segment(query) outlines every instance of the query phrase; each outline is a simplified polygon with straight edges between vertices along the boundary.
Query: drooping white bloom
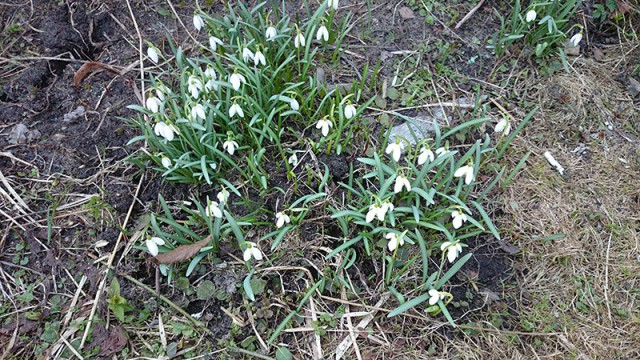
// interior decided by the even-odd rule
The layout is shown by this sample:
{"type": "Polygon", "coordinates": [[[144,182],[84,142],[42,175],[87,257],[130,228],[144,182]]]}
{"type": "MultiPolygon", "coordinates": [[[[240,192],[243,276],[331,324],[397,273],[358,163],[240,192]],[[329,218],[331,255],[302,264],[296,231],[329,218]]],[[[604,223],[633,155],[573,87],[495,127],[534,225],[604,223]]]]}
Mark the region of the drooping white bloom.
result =
{"type": "Polygon", "coordinates": [[[394,206],[390,201],[386,200],[382,203],[381,207],[383,215],[383,217],[385,216],[387,212],[393,211],[395,207],[394,206]]]}
{"type": "Polygon", "coordinates": [[[505,118],[502,118],[496,125],[494,129],[495,132],[498,133],[503,132],[505,136],[509,135],[509,134],[511,130],[511,125],[509,121],[505,118]]]}
{"type": "Polygon", "coordinates": [[[391,154],[392,157],[395,162],[399,162],[401,154],[404,149],[404,143],[401,142],[397,140],[396,141],[388,144],[386,149],[385,152],[387,154],[391,154]]]}
{"type": "Polygon", "coordinates": [[[151,112],[156,113],[158,112],[162,104],[162,102],[160,98],[154,96],[151,94],[149,94],[146,101],[146,106],[151,112]]]}
{"type": "Polygon", "coordinates": [[[435,157],[434,153],[430,149],[426,147],[421,147],[421,152],[418,158],[418,165],[422,165],[428,162],[427,161],[431,162],[434,161],[435,157]]]}
{"type": "Polygon", "coordinates": [[[151,237],[145,241],[147,248],[149,252],[152,256],[157,256],[159,252],[158,246],[161,246],[165,244],[165,242],[162,238],[156,237],[151,237]]]}
{"type": "Polygon", "coordinates": [[[243,253],[243,257],[244,261],[249,261],[252,257],[256,260],[259,261],[263,259],[263,256],[260,250],[258,249],[256,244],[252,242],[245,242],[246,244],[246,248],[243,253]]]}
{"type": "Polygon", "coordinates": [[[537,16],[537,14],[535,10],[531,9],[526,14],[526,15],[525,19],[527,23],[529,23],[535,20],[537,16]]]}
{"type": "Polygon", "coordinates": [[[474,169],[472,165],[468,164],[468,165],[463,166],[456,170],[454,174],[455,177],[460,177],[464,176],[465,178],[465,184],[469,184],[473,181],[474,175],[474,169]]]}
{"type": "Polygon", "coordinates": [[[158,63],[159,59],[159,50],[152,46],[149,46],[147,50],[147,54],[150,59],[155,63],[158,63]]]}
{"type": "Polygon", "coordinates": [[[449,149],[448,151],[445,147],[441,147],[435,150],[437,151],[435,152],[436,156],[441,156],[446,154],[449,153],[449,149]]]}
{"type": "Polygon", "coordinates": [[[235,102],[234,102],[232,106],[230,107],[229,112],[229,117],[231,118],[237,114],[238,116],[243,118],[244,117],[244,113],[240,105],[235,102]]]}
{"type": "Polygon", "coordinates": [[[433,289],[432,289],[428,291],[429,296],[430,294],[429,303],[430,305],[434,305],[438,303],[438,302],[441,298],[440,294],[437,290],[433,289]]]}
{"type": "Polygon", "coordinates": [[[295,48],[299,48],[300,46],[304,47],[306,45],[306,41],[304,35],[300,32],[298,30],[297,34],[294,39],[294,44],[295,48]]]}
{"type": "Polygon", "coordinates": [[[292,98],[290,102],[290,106],[292,110],[297,111],[299,110],[299,104],[297,100],[293,98],[292,98]]]}
{"type": "Polygon", "coordinates": [[[356,107],[352,104],[350,103],[346,105],[344,109],[344,115],[346,119],[350,119],[352,118],[356,115],[357,111],[356,107]]]}
{"type": "Polygon", "coordinates": [[[171,141],[174,139],[174,135],[179,132],[175,127],[173,124],[167,124],[164,122],[158,122],[154,127],[154,132],[157,136],[161,136],[167,140],[167,141],[171,141]]]}
{"type": "Polygon", "coordinates": [[[579,32],[572,36],[572,37],[570,40],[570,42],[573,47],[577,47],[581,41],[583,36],[582,33],[583,32],[579,32]]]}
{"type": "Polygon", "coordinates": [[[218,203],[214,201],[210,201],[208,205],[205,210],[206,214],[210,217],[222,218],[222,214],[223,215],[218,203]]]}
{"type": "Polygon", "coordinates": [[[276,27],[270,26],[266,29],[265,36],[267,40],[268,41],[272,41],[277,36],[277,32],[275,28],[276,27]]]}
{"type": "Polygon", "coordinates": [[[227,151],[230,155],[233,155],[235,151],[239,146],[237,142],[233,140],[229,139],[223,143],[223,149],[227,151]]]}
{"type": "Polygon", "coordinates": [[[442,252],[443,251],[447,250],[447,257],[449,262],[451,263],[455,261],[455,260],[462,251],[462,248],[458,241],[452,243],[452,242],[447,241],[442,244],[440,248],[442,252]]]}
{"type": "Polygon", "coordinates": [[[193,24],[197,31],[201,30],[201,29],[204,25],[204,21],[202,17],[198,14],[195,14],[193,18],[193,24]]]}
{"type": "Polygon", "coordinates": [[[333,125],[331,121],[329,119],[323,118],[324,119],[320,119],[316,125],[317,130],[318,129],[321,129],[322,135],[326,137],[327,136],[329,132],[329,127],[330,129],[333,125]]]}
{"type": "Polygon", "coordinates": [[[385,238],[389,240],[388,245],[388,247],[389,251],[393,252],[396,248],[403,245],[404,243],[404,238],[403,234],[391,233],[387,233],[385,237],[385,238]]]}
{"type": "Polygon", "coordinates": [[[264,67],[266,64],[266,59],[263,53],[258,49],[254,55],[254,58],[253,58],[255,66],[257,66],[261,63],[264,67]]]}
{"type": "Polygon", "coordinates": [[[276,227],[278,228],[282,228],[285,224],[289,224],[290,222],[290,217],[283,211],[276,213],[276,227]]]}
{"type": "Polygon", "coordinates": [[[253,61],[254,59],[254,55],[252,51],[249,48],[245,47],[242,52],[243,61],[246,63],[250,61],[250,60],[253,61]]]}
{"type": "Polygon", "coordinates": [[[453,219],[452,223],[455,229],[456,229],[460,228],[463,224],[465,222],[468,220],[467,215],[461,210],[456,210],[458,211],[454,211],[450,214],[453,219]]]}
{"type": "Polygon", "coordinates": [[[203,120],[206,118],[205,110],[203,106],[200,104],[196,104],[196,105],[192,107],[190,114],[190,120],[193,121],[197,120],[199,118],[203,120]]]}
{"type": "Polygon", "coordinates": [[[234,90],[238,91],[240,87],[241,83],[246,84],[246,80],[243,75],[234,72],[234,73],[230,75],[229,80],[234,90]]]}
{"type": "Polygon", "coordinates": [[[193,98],[198,98],[199,95],[203,88],[203,85],[201,81],[196,77],[192,75],[188,79],[188,90],[191,94],[193,98]]]}
{"type": "Polygon", "coordinates": [[[327,5],[328,7],[332,7],[335,10],[339,9],[338,8],[339,1],[337,0],[327,0],[327,5]]]}
{"type": "Polygon", "coordinates": [[[318,28],[316,35],[316,39],[319,41],[323,40],[326,41],[324,42],[329,41],[329,34],[328,30],[324,24],[318,28]]]}
{"type": "Polygon", "coordinates": [[[214,69],[208,66],[204,73],[205,77],[209,80],[205,83],[205,88],[209,91],[218,89],[218,85],[214,82],[217,80],[217,75],[214,69]]]}
{"type": "Polygon", "coordinates": [[[222,40],[214,36],[210,36],[212,37],[209,37],[209,43],[212,50],[214,53],[217,49],[217,45],[223,45],[223,44],[222,40]]]}
{"type": "Polygon", "coordinates": [[[228,191],[223,187],[220,192],[218,192],[216,196],[220,204],[226,204],[228,201],[230,195],[229,191],[228,191]]]}
{"type": "Polygon", "coordinates": [[[365,218],[367,223],[371,223],[375,217],[380,221],[384,221],[385,216],[388,211],[393,211],[394,207],[389,201],[385,201],[381,204],[375,203],[370,206],[365,218]]]}
{"type": "Polygon", "coordinates": [[[298,162],[298,159],[296,154],[295,153],[288,158],[288,163],[292,165],[293,167],[297,166],[298,162]]]}
{"type": "Polygon", "coordinates": [[[170,159],[168,157],[162,156],[161,160],[162,166],[168,169],[171,167],[172,163],[170,159]]]}
{"type": "Polygon", "coordinates": [[[170,95],[172,93],[170,89],[168,87],[161,83],[159,83],[156,87],[156,95],[160,100],[164,101],[166,96],[170,95]]]}
{"type": "Polygon", "coordinates": [[[408,190],[406,191],[411,191],[411,185],[407,177],[402,173],[401,173],[396,176],[396,178],[394,188],[394,192],[397,194],[401,192],[404,186],[408,190]]]}

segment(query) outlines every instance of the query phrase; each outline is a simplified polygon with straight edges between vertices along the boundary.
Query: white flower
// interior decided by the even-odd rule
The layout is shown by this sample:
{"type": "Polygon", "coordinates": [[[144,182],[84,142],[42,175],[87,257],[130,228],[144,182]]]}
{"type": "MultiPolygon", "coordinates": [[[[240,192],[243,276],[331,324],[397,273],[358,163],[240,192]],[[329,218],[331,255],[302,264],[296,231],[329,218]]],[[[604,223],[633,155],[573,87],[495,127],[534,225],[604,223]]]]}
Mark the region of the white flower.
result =
{"type": "Polygon", "coordinates": [[[155,97],[151,94],[149,94],[146,101],[146,106],[151,112],[156,113],[158,112],[160,107],[162,104],[161,98],[155,97]]]}
{"type": "Polygon", "coordinates": [[[333,7],[334,10],[336,10],[338,9],[338,5],[339,1],[337,0],[327,0],[327,6],[329,7],[333,7]]]}
{"type": "Polygon", "coordinates": [[[401,154],[404,149],[404,143],[401,142],[397,140],[395,142],[389,143],[385,151],[386,154],[392,154],[392,159],[393,157],[394,161],[398,162],[400,159],[401,154]]]}
{"type": "Polygon", "coordinates": [[[223,41],[218,38],[214,36],[210,36],[212,37],[209,37],[209,42],[211,49],[215,52],[217,49],[217,45],[223,45],[223,41]]]}
{"type": "Polygon", "coordinates": [[[230,155],[233,155],[235,151],[239,146],[237,142],[233,140],[229,139],[223,143],[223,149],[227,151],[230,155]]]}
{"type": "Polygon", "coordinates": [[[299,48],[300,46],[304,47],[306,42],[305,39],[304,35],[302,33],[298,32],[294,39],[294,44],[295,48],[299,48]]]}
{"type": "Polygon", "coordinates": [[[458,241],[453,243],[448,241],[442,244],[440,248],[442,252],[443,251],[447,250],[447,257],[450,263],[452,263],[458,256],[462,251],[462,248],[458,241]]]}
{"type": "Polygon", "coordinates": [[[261,64],[264,66],[266,65],[266,60],[264,55],[259,49],[254,55],[254,63],[257,67],[260,63],[261,64]]]}
{"type": "Polygon", "coordinates": [[[350,103],[346,105],[344,109],[344,115],[346,119],[350,119],[354,117],[355,116],[357,112],[356,107],[352,104],[350,103]]]}
{"type": "Polygon", "coordinates": [[[282,228],[285,224],[289,224],[290,222],[290,217],[283,211],[276,213],[276,227],[278,228],[282,228]]]}
{"type": "Polygon", "coordinates": [[[154,132],[157,136],[161,136],[167,140],[168,141],[172,141],[174,138],[174,133],[179,133],[179,132],[175,127],[175,126],[171,124],[167,124],[163,122],[158,122],[154,127],[154,132]]]}
{"type": "Polygon", "coordinates": [[[377,217],[379,221],[384,221],[385,216],[388,211],[393,211],[394,207],[389,201],[384,201],[381,205],[377,203],[370,205],[369,210],[366,215],[365,219],[367,223],[372,223],[373,219],[377,217]]]}
{"type": "Polygon", "coordinates": [[[197,31],[198,30],[199,32],[204,25],[204,21],[202,17],[198,14],[195,14],[193,18],[193,24],[197,31]]]}
{"type": "Polygon", "coordinates": [[[576,34],[571,37],[570,42],[573,47],[577,47],[581,41],[583,36],[582,33],[583,32],[580,32],[576,34]]]}
{"type": "Polygon", "coordinates": [[[191,110],[190,115],[190,120],[193,121],[197,120],[199,118],[204,120],[206,117],[205,111],[204,107],[200,104],[196,104],[191,110]]]}
{"type": "Polygon", "coordinates": [[[252,60],[253,62],[254,56],[253,52],[249,49],[245,47],[242,52],[243,61],[246,63],[250,61],[248,60],[252,60]]]}
{"type": "Polygon", "coordinates": [[[431,162],[434,161],[435,157],[434,153],[430,149],[426,147],[421,147],[421,152],[418,158],[418,165],[422,165],[428,162],[427,161],[431,162]]]}
{"type": "Polygon", "coordinates": [[[164,101],[165,100],[165,96],[167,96],[171,94],[171,90],[166,86],[165,85],[160,83],[156,87],[156,94],[159,99],[164,101]]]}
{"type": "Polygon", "coordinates": [[[537,14],[535,10],[531,9],[526,14],[525,20],[529,23],[530,22],[534,21],[536,18],[537,14]]]}
{"type": "Polygon", "coordinates": [[[320,119],[316,125],[317,130],[318,129],[321,129],[323,136],[327,136],[329,132],[329,128],[333,126],[332,122],[330,120],[326,119],[320,119]]]}
{"type": "Polygon", "coordinates": [[[217,75],[214,69],[208,66],[204,73],[205,77],[209,80],[205,83],[205,88],[209,91],[218,89],[218,85],[214,83],[217,79],[217,75]]]}
{"type": "Polygon", "coordinates": [[[505,118],[502,118],[496,125],[494,129],[496,133],[504,132],[505,137],[506,136],[510,134],[511,129],[511,125],[509,121],[505,118]]]}
{"type": "Polygon", "coordinates": [[[321,25],[317,31],[316,38],[319,42],[320,41],[323,39],[325,40],[323,41],[329,41],[329,35],[328,30],[324,24],[322,25],[321,25]]]}
{"type": "Polygon", "coordinates": [[[407,177],[402,173],[398,175],[397,174],[394,187],[394,191],[396,194],[401,192],[403,187],[406,187],[407,191],[411,191],[411,185],[407,177]]]}
{"type": "Polygon", "coordinates": [[[202,82],[196,77],[192,75],[192,76],[189,77],[188,82],[188,90],[191,94],[193,98],[198,98],[199,95],[203,88],[202,82]]]}
{"type": "Polygon", "coordinates": [[[239,114],[237,115],[243,118],[244,117],[244,113],[241,107],[235,101],[231,107],[230,106],[229,112],[229,116],[231,119],[234,115],[239,114]]]}
{"type": "Polygon", "coordinates": [[[290,102],[290,106],[292,110],[297,111],[299,110],[299,104],[297,100],[292,98],[290,102]]]}
{"type": "Polygon", "coordinates": [[[218,192],[216,196],[220,204],[224,204],[228,201],[230,194],[225,188],[221,188],[223,189],[219,192],[218,192]]]}
{"type": "Polygon", "coordinates": [[[206,208],[205,211],[208,216],[211,217],[221,218],[222,216],[222,212],[220,208],[218,203],[214,201],[211,201],[206,208]]]}
{"type": "Polygon", "coordinates": [[[391,233],[387,233],[385,237],[389,240],[388,245],[389,252],[390,251],[394,251],[398,246],[402,246],[404,243],[404,238],[403,234],[391,233]]]}
{"type": "Polygon", "coordinates": [[[158,51],[155,47],[151,46],[149,46],[147,50],[147,54],[150,59],[155,63],[158,63],[159,59],[159,55],[158,51]]]}
{"type": "Polygon", "coordinates": [[[158,246],[160,245],[161,246],[165,244],[164,240],[158,237],[151,237],[145,241],[149,252],[152,256],[157,256],[159,252],[158,246]]]}
{"type": "Polygon", "coordinates": [[[288,158],[288,163],[292,165],[293,167],[297,166],[298,162],[298,159],[296,154],[295,153],[288,158]]]}
{"type": "Polygon", "coordinates": [[[381,211],[383,214],[383,218],[385,214],[386,215],[387,212],[392,211],[393,211],[395,207],[394,206],[392,203],[387,200],[386,200],[382,203],[381,208],[382,209],[381,211]]]}
{"type": "Polygon", "coordinates": [[[272,41],[277,36],[277,32],[275,28],[272,26],[270,26],[266,29],[265,36],[267,40],[268,41],[272,41]]]}
{"type": "Polygon", "coordinates": [[[243,253],[243,257],[244,261],[249,261],[252,257],[259,261],[263,259],[263,256],[260,250],[258,249],[256,244],[252,242],[246,242],[246,248],[243,253]]]}
{"type": "Polygon", "coordinates": [[[172,164],[171,160],[167,157],[163,156],[161,159],[162,166],[168,169],[170,168],[172,164]]]}
{"type": "Polygon", "coordinates": [[[450,151],[444,148],[445,147],[441,147],[435,150],[437,151],[435,152],[436,156],[441,156],[446,154],[450,152],[450,151]]]}
{"type": "Polygon", "coordinates": [[[441,298],[440,294],[437,290],[433,289],[432,289],[428,291],[429,296],[430,294],[429,303],[430,305],[434,305],[438,303],[438,302],[441,298]]]}
{"type": "Polygon", "coordinates": [[[234,90],[238,91],[240,87],[241,83],[242,83],[246,84],[246,80],[243,75],[236,73],[234,73],[230,75],[229,80],[234,90]]]}
{"type": "Polygon", "coordinates": [[[454,174],[455,177],[460,177],[465,176],[465,184],[469,184],[473,181],[474,175],[474,170],[472,165],[465,165],[456,170],[454,174]]]}
{"type": "Polygon", "coordinates": [[[452,222],[455,229],[457,229],[461,227],[463,223],[467,221],[467,217],[465,213],[464,214],[462,210],[458,210],[451,213],[451,217],[454,218],[452,222]]]}

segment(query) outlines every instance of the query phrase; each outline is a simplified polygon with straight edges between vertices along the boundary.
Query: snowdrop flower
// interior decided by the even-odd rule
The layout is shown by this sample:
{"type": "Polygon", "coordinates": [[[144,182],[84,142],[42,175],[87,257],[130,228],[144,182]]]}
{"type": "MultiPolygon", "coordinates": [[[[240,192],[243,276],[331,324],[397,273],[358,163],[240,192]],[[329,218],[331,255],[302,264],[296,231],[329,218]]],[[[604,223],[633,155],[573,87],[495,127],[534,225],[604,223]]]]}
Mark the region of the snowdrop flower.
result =
{"type": "Polygon", "coordinates": [[[288,163],[292,165],[293,167],[297,166],[298,162],[298,159],[296,154],[295,153],[288,158],[288,163]]]}
{"type": "Polygon", "coordinates": [[[298,111],[299,109],[299,104],[297,100],[293,98],[291,98],[290,105],[291,109],[295,111],[298,111]]]}
{"type": "Polygon", "coordinates": [[[502,118],[496,125],[494,129],[495,133],[499,133],[503,132],[505,136],[509,135],[509,134],[511,130],[511,125],[509,121],[505,118],[502,118]]]}
{"type": "Polygon", "coordinates": [[[525,19],[527,23],[529,23],[535,20],[537,16],[537,14],[535,10],[531,9],[526,14],[526,15],[525,19]]]}
{"type": "Polygon", "coordinates": [[[444,147],[441,147],[435,150],[437,151],[435,152],[436,156],[441,156],[446,154],[449,153],[449,150],[444,147]]]}
{"type": "Polygon", "coordinates": [[[418,165],[422,165],[426,163],[428,162],[426,161],[433,162],[435,158],[435,156],[433,152],[432,152],[430,148],[426,147],[421,147],[421,152],[418,158],[418,165]]]}
{"type": "Polygon", "coordinates": [[[161,83],[159,83],[156,87],[156,95],[160,100],[164,101],[166,96],[170,95],[172,93],[170,89],[168,87],[161,83]]]}
{"type": "Polygon", "coordinates": [[[270,26],[266,29],[265,36],[267,40],[268,41],[272,41],[277,36],[277,32],[275,28],[276,27],[270,26]]]}
{"type": "Polygon", "coordinates": [[[389,239],[388,246],[389,251],[393,252],[398,246],[402,246],[404,243],[404,238],[403,234],[391,233],[387,233],[385,237],[385,238],[389,239]]]}
{"type": "Polygon", "coordinates": [[[298,30],[297,34],[294,39],[294,44],[295,48],[299,48],[300,46],[304,47],[306,43],[306,41],[304,35],[298,30]]]}
{"type": "Polygon", "coordinates": [[[228,201],[230,194],[227,190],[223,187],[221,191],[217,193],[217,195],[216,196],[220,204],[226,204],[228,201]]]}
{"type": "Polygon", "coordinates": [[[327,136],[329,132],[329,128],[333,126],[332,122],[328,119],[326,118],[322,118],[324,119],[320,119],[316,125],[317,130],[318,129],[322,129],[322,135],[326,137],[327,136]]]}
{"type": "Polygon", "coordinates": [[[179,133],[179,132],[175,126],[171,124],[167,124],[164,122],[158,122],[154,127],[154,132],[157,136],[161,136],[164,138],[168,141],[172,141],[174,138],[175,133],[179,133]]]}
{"type": "Polygon", "coordinates": [[[188,82],[188,90],[191,94],[193,98],[198,98],[199,95],[203,88],[202,82],[196,77],[192,75],[192,76],[189,77],[188,82]]]}
{"type": "Polygon", "coordinates": [[[335,10],[339,9],[338,8],[339,1],[337,0],[327,0],[327,5],[328,7],[332,7],[335,10]]]}
{"type": "Polygon", "coordinates": [[[246,84],[246,80],[243,75],[234,72],[234,73],[230,75],[229,80],[234,90],[238,91],[240,87],[241,83],[242,83],[246,84]]]}
{"type": "Polygon", "coordinates": [[[146,107],[153,113],[157,113],[162,103],[161,99],[157,97],[155,97],[151,94],[149,94],[146,101],[146,107]]]}
{"type": "Polygon", "coordinates": [[[158,246],[161,246],[165,244],[165,242],[162,238],[156,237],[151,237],[146,240],[146,245],[149,252],[152,256],[157,256],[159,252],[158,246]]]}
{"type": "Polygon", "coordinates": [[[208,205],[205,210],[206,213],[209,217],[222,218],[222,212],[220,208],[218,203],[214,201],[210,201],[208,205]]]}
{"type": "Polygon", "coordinates": [[[200,104],[196,104],[191,110],[190,115],[189,117],[191,121],[195,121],[199,118],[204,120],[206,117],[205,111],[204,107],[200,104]]]}
{"type": "Polygon", "coordinates": [[[205,88],[209,91],[218,89],[218,85],[214,83],[217,79],[217,75],[214,69],[208,66],[204,73],[205,77],[209,80],[205,83],[205,88]]]}
{"type": "Polygon", "coordinates": [[[246,63],[250,61],[248,60],[254,60],[254,55],[252,51],[246,47],[245,47],[242,52],[243,61],[246,63]]]}
{"type": "Polygon", "coordinates": [[[235,151],[239,146],[238,143],[230,138],[228,138],[223,144],[223,150],[225,150],[231,155],[233,155],[235,151]]]}
{"type": "Polygon", "coordinates": [[[323,38],[325,42],[328,41],[329,41],[329,34],[328,30],[324,24],[322,24],[317,31],[316,38],[320,42],[323,38]]]}
{"type": "Polygon", "coordinates": [[[170,159],[168,157],[162,156],[161,160],[162,166],[168,169],[171,167],[172,163],[170,159]]]}
{"type": "Polygon", "coordinates": [[[266,60],[264,54],[260,51],[259,47],[258,49],[254,55],[254,58],[253,58],[255,66],[257,66],[261,63],[264,67],[266,64],[266,60]]]}
{"type": "Polygon", "coordinates": [[[401,192],[403,187],[404,187],[408,190],[406,191],[411,191],[411,185],[408,179],[403,173],[398,174],[396,177],[394,188],[394,192],[397,194],[401,192]]]}
{"type": "Polygon", "coordinates": [[[474,170],[473,165],[470,164],[463,166],[456,170],[454,174],[455,177],[460,177],[464,176],[465,178],[465,184],[469,184],[473,181],[474,175],[474,170]]]}
{"type": "Polygon", "coordinates": [[[452,242],[447,241],[442,244],[440,248],[442,252],[443,251],[447,250],[447,257],[449,262],[451,263],[455,261],[455,260],[462,251],[462,248],[458,241],[452,243],[452,242]]]}
{"type": "Polygon", "coordinates": [[[357,112],[356,107],[352,104],[350,103],[346,105],[344,109],[344,115],[346,119],[350,119],[354,117],[355,116],[357,112]]]}
{"type": "Polygon", "coordinates": [[[223,45],[223,41],[218,38],[214,36],[210,36],[212,37],[209,37],[209,43],[212,50],[214,53],[217,49],[217,45],[223,45]]]}
{"type": "Polygon", "coordinates": [[[461,227],[468,219],[465,213],[460,209],[456,210],[458,211],[454,211],[450,214],[453,219],[452,223],[453,223],[454,228],[457,229],[461,227]]]}
{"type": "Polygon", "coordinates": [[[243,257],[244,261],[248,261],[253,257],[255,260],[259,261],[263,259],[263,256],[260,250],[258,249],[256,244],[252,242],[245,242],[246,246],[246,248],[243,253],[243,257]]]}
{"type": "Polygon", "coordinates": [[[386,200],[382,203],[381,207],[383,215],[384,218],[384,214],[385,216],[387,212],[392,211],[394,210],[394,206],[390,201],[386,200]]]}
{"type": "Polygon", "coordinates": [[[290,222],[290,217],[283,211],[276,213],[276,227],[278,228],[282,228],[285,224],[289,224],[290,222]]]}
{"type": "Polygon", "coordinates": [[[581,41],[583,36],[581,31],[578,33],[572,36],[571,40],[570,38],[570,43],[573,47],[577,47],[581,41]]]}
{"type": "Polygon", "coordinates": [[[399,162],[401,154],[404,149],[404,143],[397,139],[396,138],[395,142],[389,143],[385,151],[386,154],[391,154],[391,155],[395,162],[399,162]]]}
{"type": "Polygon", "coordinates": [[[155,47],[151,46],[149,46],[147,50],[147,54],[150,59],[155,63],[158,63],[159,59],[159,52],[155,47]]]}
{"type": "Polygon", "coordinates": [[[202,17],[198,14],[195,14],[193,18],[193,24],[197,31],[198,30],[199,32],[204,25],[204,21],[202,17]]]}
{"type": "Polygon", "coordinates": [[[440,294],[437,290],[433,289],[432,289],[428,291],[429,296],[430,294],[429,303],[430,305],[434,305],[438,303],[438,302],[441,298],[440,294]]]}
{"type": "Polygon", "coordinates": [[[233,105],[230,107],[229,112],[229,116],[231,119],[234,115],[239,114],[237,115],[243,118],[244,117],[244,113],[241,107],[234,101],[233,105]]]}
{"type": "Polygon", "coordinates": [[[365,219],[367,223],[371,223],[377,216],[380,221],[383,221],[386,213],[386,211],[381,211],[382,209],[380,205],[376,203],[375,203],[371,205],[370,206],[365,219]]]}

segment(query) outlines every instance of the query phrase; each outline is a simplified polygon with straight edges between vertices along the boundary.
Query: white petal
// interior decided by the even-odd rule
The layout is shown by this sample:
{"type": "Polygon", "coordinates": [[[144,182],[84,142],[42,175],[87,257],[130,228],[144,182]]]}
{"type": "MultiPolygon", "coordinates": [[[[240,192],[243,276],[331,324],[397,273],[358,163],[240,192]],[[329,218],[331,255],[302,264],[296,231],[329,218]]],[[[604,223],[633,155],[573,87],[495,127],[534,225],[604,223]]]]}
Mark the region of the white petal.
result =
{"type": "Polygon", "coordinates": [[[465,183],[467,185],[471,183],[474,177],[474,172],[473,167],[469,166],[466,172],[465,183]]]}
{"type": "Polygon", "coordinates": [[[257,247],[253,247],[251,248],[252,256],[258,261],[259,261],[263,259],[263,256],[259,249],[257,247]]]}
{"type": "Polygon", "coordinates": [[[403,183],[400,176],[396,177],[394,188],[394,193],[399,193],[402,191],[403,183]]]}
{"type": "Polygon", "coordinates": [[[495,132],[503,132],[503,131],[507,125],[508,121],[504,118],[502,118],[496,125],[494,129],[495,132]]]}
{"type": "Polygon", "coordinates": [[[370,208],[366,215],[366,219],[365,219],[367,223],[371,223],[376,216],[377,213],[376,209],[372,208],[370,208]]]}
{"type": "Polygon", "coordinates": [[[158,246],[157,245],[153,240],[153,238],[151,239],[146,240],[146,244],[149,252],[152,256],[157,256],[159,252],[158,246]]]}
{"type": "Polygon", "coordinates": [[[457,252],[455,248],[456,247],[450,247],[448,250],[448,255],[447,253],[448,260],[450,263],[454,262],[457,257],[457,252]]]}
{"type": "Polygon", "coordinates": [[[155,63],[158,63],[159,59],[159,55],[157,49],[153,47],[148,47],[147,52],[148,57],[155,63]]]}
{"type": "Polygon", "coordinates": [[[448,241],[441,244],[440,249],[442,251],[444,251],[447,247],[451,245],[451,242],[448,242],[448,241]]]}
{"type": "Polygon", "coordinates": [[[454,177],[460,177],[466,174],[467,170],[467,166],[466,165],[457,169],[455,173],[454,172],[454,177]]]}
{"type": "Polygon", "coordinates": [[[458,216],[455,216],[452,222],[455,229],[457,229],[461,227],[462,225],[462,217],[458,216]]]}
{"type": "Polygon", "coordinates": [[[392,237],[388,243],[388,247],[389,251],[394,251],[396,248],[398,244],[397,243],[397,239],[398,238],[394,237],[393,238],[392,237]]]}
{"type": "Polygon", "coordinates": [[[167,168],[167,169],[171,167],[172,163],[171,160],[167,157],[162,157],[161,162],[163,166],[163,167],[167,168]]]}
{"type": "Polygon", "coordinates": [[[247,247],[244,251],[243,254],[243,258],[245,262],[250,260],[252,256],[252,252],[251,247],[247,247]]]}

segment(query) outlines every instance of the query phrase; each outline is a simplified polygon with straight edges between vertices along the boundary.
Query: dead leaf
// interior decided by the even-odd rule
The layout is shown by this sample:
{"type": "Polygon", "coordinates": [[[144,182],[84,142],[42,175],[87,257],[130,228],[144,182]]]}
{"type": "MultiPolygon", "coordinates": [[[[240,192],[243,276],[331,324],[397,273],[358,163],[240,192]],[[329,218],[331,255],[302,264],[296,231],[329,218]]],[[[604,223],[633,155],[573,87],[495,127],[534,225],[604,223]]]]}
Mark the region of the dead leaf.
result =
{"type": "Polygon", "coordinates": [[[592,50],[593,54],[593,58],[594,57],[596,61],[602,62],[605,58],[604,52],[599,48],[595,47],[592,50]]]}
{"type": "Polygon", "coordinates": [[[121,76],[120,72],[109,65],[102,63],[93,61],[89,61],[84,63],[76,72],[73,79],[73,84],[75,87],[79,87],[83,79],[87,76],[92,72],[98,69],[103,69],[111,72],[121,76]]]}
{"type": "Polygon", "coordinates": [[[171,264],[183,261],[190,258],[199,252],[201,249],[209,244],[211,236],[209,236],[202,240],[192,244],[179,246],[173,250],[169,252],[157,255],[155,258],[159,264],[171,264]]]}
{"type": "Polygon", "coordinates": [[[411,19],[415,18],[413,11],[410,8],[406,7],[402,7],[399,9],[399,13],[402,19],[411,19]]]}
{"type": "Polygon", "coordinates": [[[616,3],[617,7],[615,11],[611,13],[609,18],[614,20],[617,16],[626,14],[627,13],[632,10],[632,8],[630,4],[625,1],[621,0],[616,0],[616,3]]]}
{"type": "Polygon", "coordinates": [[[127,344],[128,340],[125,333],[124,329],[120,326],[115,326],[111,328],[107,337],[100,345],[101,346],[99,356],[101,358],[109,358],[114,355],[120,352],[127,344]]]}
{"type": "Polygon", "coordinates": [[[636,80],[632,77],[629,77],[629,84],[627,88],[627,90],[631,96],[636,96],[640,94],[640,82],[636,80]]]}

